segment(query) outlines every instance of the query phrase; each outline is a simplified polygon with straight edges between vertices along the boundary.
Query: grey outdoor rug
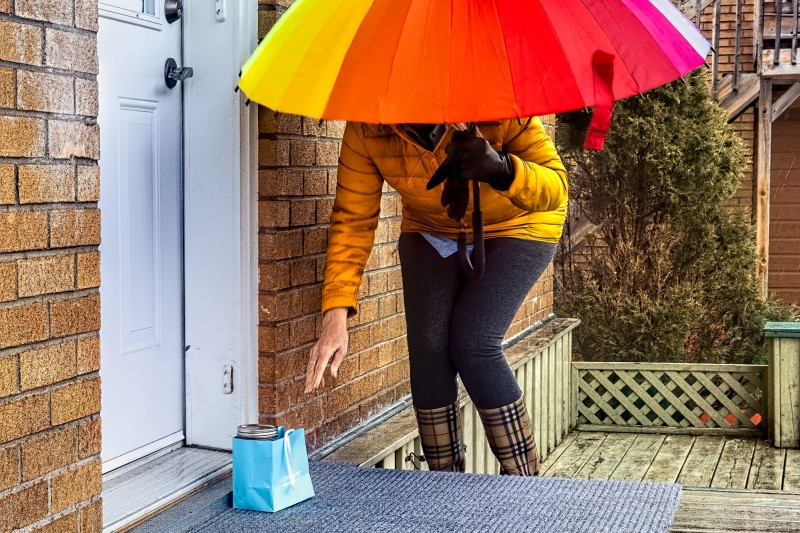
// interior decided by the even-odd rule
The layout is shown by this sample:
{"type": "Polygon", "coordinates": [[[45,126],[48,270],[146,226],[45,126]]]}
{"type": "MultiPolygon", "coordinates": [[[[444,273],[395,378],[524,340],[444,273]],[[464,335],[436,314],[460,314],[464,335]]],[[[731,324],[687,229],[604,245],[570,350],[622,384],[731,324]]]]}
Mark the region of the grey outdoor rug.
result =
{"type": "Polygon", "coordinates": [[[667,531],[680,496],[680,486],[675,484],[548,478],[534,478],[369,469],[341,463],[315,462],[311,464],[311,473],[317,497],[274,514],[227,508],[190,531],[197,532],[247,532],[270,531],[292,533],[344,532],[348,533],[465,532],[581,532],[646,533],[667,531]]]}

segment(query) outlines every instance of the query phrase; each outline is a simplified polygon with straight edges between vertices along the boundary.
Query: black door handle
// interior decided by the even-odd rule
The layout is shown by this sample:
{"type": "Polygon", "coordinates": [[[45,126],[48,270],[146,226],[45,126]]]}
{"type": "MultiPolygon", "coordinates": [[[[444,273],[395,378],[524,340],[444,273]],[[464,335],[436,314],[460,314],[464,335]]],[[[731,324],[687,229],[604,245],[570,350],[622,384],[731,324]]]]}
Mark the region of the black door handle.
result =
{"type": "Polygon", "coordinates": [[[172,89],[177,85],[178,81],[182,81],[193,76],[193,69],[190,67],[185,67],[179,68],[174,58],[168,58],[165,64],[165,81],[168,88],[172,89]]]}

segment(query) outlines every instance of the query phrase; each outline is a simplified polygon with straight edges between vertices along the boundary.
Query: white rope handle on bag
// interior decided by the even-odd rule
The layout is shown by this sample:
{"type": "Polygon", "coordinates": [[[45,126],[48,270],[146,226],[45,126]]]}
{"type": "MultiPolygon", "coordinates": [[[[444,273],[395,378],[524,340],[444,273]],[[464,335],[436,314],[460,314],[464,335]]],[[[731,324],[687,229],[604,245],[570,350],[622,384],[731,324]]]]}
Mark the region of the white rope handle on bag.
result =
{"type": "Polygon", "coordinates": [[[289,435],[294,432],[294,429],[290,429],[285,432],[284,437],[284,456],[286,460],[288,474],[291,486],[294,488],[296,483],[296,475],[297,475],[292,466],[292,460],[291,447],[289,439],[289,435]]]}

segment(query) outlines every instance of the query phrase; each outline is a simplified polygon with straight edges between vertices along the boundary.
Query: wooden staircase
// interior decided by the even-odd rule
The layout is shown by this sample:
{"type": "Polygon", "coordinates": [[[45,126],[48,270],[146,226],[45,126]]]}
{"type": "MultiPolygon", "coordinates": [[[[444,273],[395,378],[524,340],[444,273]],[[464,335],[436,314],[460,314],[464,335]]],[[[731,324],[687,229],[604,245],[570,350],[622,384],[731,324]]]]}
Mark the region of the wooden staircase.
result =
{"type": "Polygon", "coordinates": [[[758,99],[761,85],[761,81],[759,75],[754,73],[740,73],[738,81],[738,85],[735,89],[733,85],[734,77],[732,74],[725,75],[721,80],[718,86],[717,99],[720,106],[728,112],[728,122],[732,122],[737,118],[754,102],[758,99]]]}

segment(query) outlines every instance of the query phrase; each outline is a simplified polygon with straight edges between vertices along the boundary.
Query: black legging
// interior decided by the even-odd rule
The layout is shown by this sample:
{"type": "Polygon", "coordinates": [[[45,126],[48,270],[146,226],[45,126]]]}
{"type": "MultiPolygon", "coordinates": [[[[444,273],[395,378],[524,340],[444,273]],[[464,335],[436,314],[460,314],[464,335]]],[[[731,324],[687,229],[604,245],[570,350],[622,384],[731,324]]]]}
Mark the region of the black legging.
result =
{"type": "Polygon", "coordinates": [[[483,409],[497,408],[514,402],[520,398],[521,391],[501,349],[502,340],[513,318],[530,290],[552,259],[556,249],[556,244],[512,238],[495,238],[486,240],[486,269],[483,277],[476,281],[469,281],[462,272],[456,253],[444,259],[420,233],[403,233],[398,241],[402,269],[411,376],[411,387],[414,406],[423,409],[431,409],[453,404],[457,396],[456,375],[460,375],[469,395],[477,407],[483,409]]]}

